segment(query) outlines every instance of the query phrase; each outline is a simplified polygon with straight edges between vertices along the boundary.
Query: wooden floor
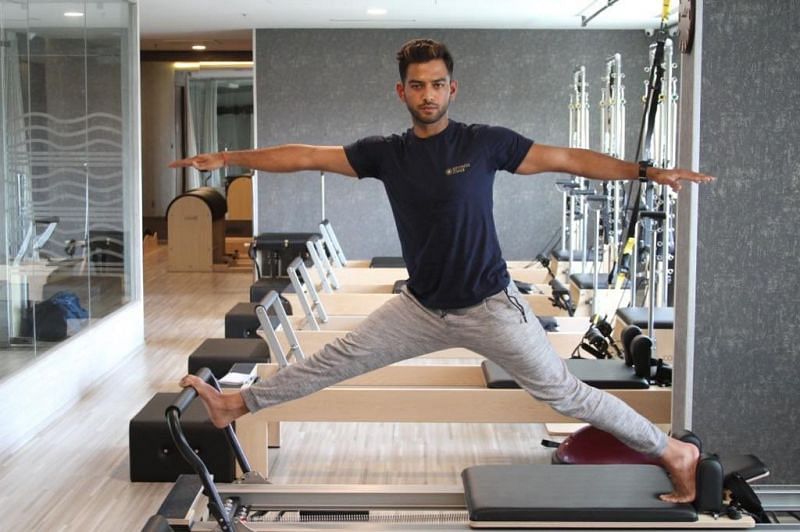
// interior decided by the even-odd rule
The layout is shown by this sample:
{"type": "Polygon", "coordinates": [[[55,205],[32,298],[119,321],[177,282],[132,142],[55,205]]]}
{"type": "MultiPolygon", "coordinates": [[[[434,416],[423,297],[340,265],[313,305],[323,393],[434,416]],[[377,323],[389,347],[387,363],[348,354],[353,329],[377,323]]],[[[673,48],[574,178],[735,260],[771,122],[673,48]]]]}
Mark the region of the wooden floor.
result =
{"type": "MultiPolygon", "coordinates": [[[[171,485],[162,483],[133,483],[129,481],[128,422],[156,391],[177,391],[177,381],[184,374],[189,353],[206,337],[223,337],[223,313],[235,303],[246,300],[251,276],[239,273],[193,274],[171,274],[166,272],[166,250],[163,245],[145,256],[145,308],[146,346],[131,355],[75,405],[22,448],[0,459],[0,530],[63,531],[137,531],[158,508],[171,485]]],[[[321,483],[413,483],[458,484],[460,471],[468,465],[548,462],[551,456],[538,443],[546,435],[540,425],[417,424],[365,423],[288,423],[283,426],[282,449],[273,453],[272,482],[321,483]]]]}

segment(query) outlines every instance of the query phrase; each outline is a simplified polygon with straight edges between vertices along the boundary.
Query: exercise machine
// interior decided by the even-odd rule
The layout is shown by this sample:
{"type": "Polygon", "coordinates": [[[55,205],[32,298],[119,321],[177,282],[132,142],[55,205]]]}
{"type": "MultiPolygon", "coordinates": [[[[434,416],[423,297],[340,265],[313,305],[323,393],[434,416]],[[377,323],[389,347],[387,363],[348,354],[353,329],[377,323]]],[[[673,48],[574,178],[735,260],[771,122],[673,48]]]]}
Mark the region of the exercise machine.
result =
{"type": "MultiPolygon", "coordinates": [[[[166,420],[179,452],[195,469],[197,476],[181,476],[157,512],[167,520],[152,519],[163,530],[173,530],[172,525],[189,531],[327,530],[467,530],[471,528],[608,528],[633,528],[685,530],[706,529],[782,528],[782,525],[756,522],[772,513],[797,509],[800,492],[795,488],[739,486],[739,494],[723,503],[723,490],[740,471],[724,473],[719,460],[704,454],[698,467],[698,496],[692,503],[674,504],[661,501],[656,495],[672,489],[666,474],[659,466],[637,464],[615,465],[478,465],[462,471],[462,485],[286,485],[268,484],[252,469],[234,431],[228,426],[225,433],[243,473],[240,483],[215,484],[203,462],[194,452],[182,431],[180,417],[197,395],[193,388],[186,388],[166,411],[166,420]],[[755,497],[764,515],[751,515],[752,501],[744,501],[747,496],[755,497]]],[[[219,387],[210,371],[202,370],[197,374],[212,385],[219,387]]]]}

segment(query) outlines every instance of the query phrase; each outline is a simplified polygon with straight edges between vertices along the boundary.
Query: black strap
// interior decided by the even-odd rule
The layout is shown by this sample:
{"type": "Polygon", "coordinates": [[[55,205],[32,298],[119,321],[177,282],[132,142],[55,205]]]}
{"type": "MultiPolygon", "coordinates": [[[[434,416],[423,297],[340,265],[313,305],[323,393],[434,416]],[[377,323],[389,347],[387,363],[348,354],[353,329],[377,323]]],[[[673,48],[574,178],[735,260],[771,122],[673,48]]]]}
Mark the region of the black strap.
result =
{"type": "MultiPolygon", "coordinates": [[[[651,147],[659,101],[661,93],[664,70],[662,65],[667,34],[661,30],[658,37],[651,67],[644,113],[643,112],[635,160],[649,160],[651,155],[651,147]],[[644,157],[640,157],[643,144],[645,148],[644,157]]],[[[627,226],[625,237],[621,243],[618,255],[618,262],[610,269],[608,281],[610,286],[621,288],[628,275],[630,258],[635,244],[635,230],[639,218],[642,190],[642,183],[638,181],[632,181],[628,196],[628,202],[634,201],[630,220],[627,226]],[[617,278],[614,283],[615,273],[617,278]]],[[[624,210],[628,213],[629,203],[624,210]]]]}

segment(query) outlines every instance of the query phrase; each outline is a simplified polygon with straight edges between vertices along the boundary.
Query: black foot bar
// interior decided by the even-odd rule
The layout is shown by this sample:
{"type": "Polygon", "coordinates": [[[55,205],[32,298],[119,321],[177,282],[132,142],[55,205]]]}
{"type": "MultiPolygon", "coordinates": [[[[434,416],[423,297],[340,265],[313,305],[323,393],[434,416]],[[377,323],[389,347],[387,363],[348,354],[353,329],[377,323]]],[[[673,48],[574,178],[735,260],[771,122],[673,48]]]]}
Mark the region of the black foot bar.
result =
{"type": "MultiPolygon", "coordinates": [[[[209,509],[223,532],[233,532],[235,527],[226,510],[220,495],[206,466],[194,451],[188,442],[181,427],[180,418],[192,402],[198,395],[195,389],[187,386],[179,395],[171,405],[167,407],[165,414],[168,427],[174,442],[179,452],[199,476],[204,488],[204,493],[209,499],[209,509]]],[[[252,469],[246,458],[236,435],[231,425],[227,425],[224,430],[227,439],[243,472],[248,475],[252,469]]],[[[204,367],[197,371],[197,376],[220,392],[220,387],[216,379],[210,370],[204,367]]]]}

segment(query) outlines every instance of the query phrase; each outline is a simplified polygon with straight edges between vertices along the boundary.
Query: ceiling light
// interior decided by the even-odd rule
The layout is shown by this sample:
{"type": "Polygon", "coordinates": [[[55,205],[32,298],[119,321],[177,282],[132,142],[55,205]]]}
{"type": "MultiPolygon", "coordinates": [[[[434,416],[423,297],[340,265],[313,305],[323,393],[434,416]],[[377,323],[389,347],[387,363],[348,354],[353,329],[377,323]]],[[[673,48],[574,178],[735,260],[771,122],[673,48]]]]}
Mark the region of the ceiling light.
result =
{"type": "Polygon", "coordinates": [[[193,45],[191,48],[196,51],[202,51],[206,50],[206,47],[207,46],[198,44],[199,45],[193,45]]]}
{"type": "Polygon", "coordinates": [[[380,8],[370,8],[368,9],[367,10],[367,14],[370,15],[375,16],[379,16],[386,15],[388,11],[386,10],[388,9],[380,8]]]}
{"type": "Polygon", "coordinates": [[[227,68],[238,69],[243,69],[252,68],[254,62],[250,61],[206,61],[202,62],[174,62],[174,68],[178,70],[190,70],[213,69],[223,69],[227,68]]]}
{"type": "Polygon", "coordinates": [[[84,15],[84,13],[80,12],[65,12],[64,15],[66,17],[83,17],[84,15]]]}

